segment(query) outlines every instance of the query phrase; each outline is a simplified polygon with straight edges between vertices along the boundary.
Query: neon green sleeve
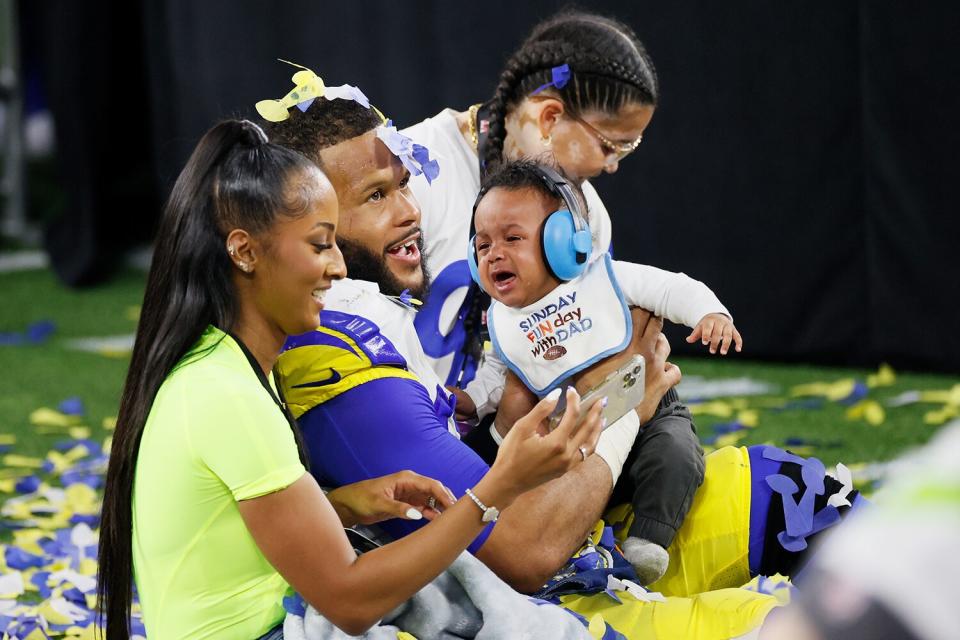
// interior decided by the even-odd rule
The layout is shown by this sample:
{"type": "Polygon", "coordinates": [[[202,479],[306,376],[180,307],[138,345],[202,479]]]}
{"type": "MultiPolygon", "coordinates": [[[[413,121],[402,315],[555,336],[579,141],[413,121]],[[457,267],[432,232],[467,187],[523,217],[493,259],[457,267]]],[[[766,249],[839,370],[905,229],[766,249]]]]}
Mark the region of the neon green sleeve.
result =
{"type": "Polygon", "coordinates": [[[204,395],[206,401],[189,432],[194,453],[227,487],[237,501],[254,498],[284,489],[300,478],[306,471],[300,460],[292,430],[280,410],[254,376],[231,376],[208,382],[211,386],[204,395]]]}

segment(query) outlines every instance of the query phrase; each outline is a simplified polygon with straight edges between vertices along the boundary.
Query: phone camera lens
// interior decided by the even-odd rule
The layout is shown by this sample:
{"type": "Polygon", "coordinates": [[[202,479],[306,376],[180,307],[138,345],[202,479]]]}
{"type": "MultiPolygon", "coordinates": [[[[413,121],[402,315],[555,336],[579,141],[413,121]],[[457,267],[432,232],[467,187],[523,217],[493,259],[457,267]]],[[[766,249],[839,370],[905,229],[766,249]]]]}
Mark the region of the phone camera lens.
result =
{"type": "Polygon", "coordinates": [[[623,381],[625,382],[629,382],[632,378],[633,377],[629,374],[628,374],[623,377],[623,381]]]}
{"type": "Polygon", "coordinates": [[[635,375],[639,375],[640,371],[641,371],[641,367],[639,365],[635,367],[634,368],[632,372],[635,375]]]}

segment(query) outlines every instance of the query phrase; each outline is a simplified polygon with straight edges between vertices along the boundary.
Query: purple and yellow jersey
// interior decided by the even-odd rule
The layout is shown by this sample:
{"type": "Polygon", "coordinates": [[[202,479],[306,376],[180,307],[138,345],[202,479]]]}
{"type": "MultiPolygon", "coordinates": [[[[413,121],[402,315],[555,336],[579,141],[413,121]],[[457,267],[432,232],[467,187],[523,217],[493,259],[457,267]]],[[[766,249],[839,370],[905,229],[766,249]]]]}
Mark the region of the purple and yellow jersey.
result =
{"type": "MultiPolygon", "coordinates": [[[[407,361],[373,321],[352,314],[325,310],[321,315],[321,326],[315,331],[289,338],[275,368],[287,403],[300,425],[310,458],[311,471],[321,485],[336,487],[408,469],[440,481],[458,497],[480,480],[489,468],[475,453],[448,430],[447,421],[454,409],[448,393],[438,388],[435,402],[417,376],[407,368],[407,361]]],[[[381,523],[381,527],[396,539],[421,527],[427,522],[396,519],[381,523]]],[[[492,530],[492,522],[469,546],[471,552],[478,550],[492,530]]]]}

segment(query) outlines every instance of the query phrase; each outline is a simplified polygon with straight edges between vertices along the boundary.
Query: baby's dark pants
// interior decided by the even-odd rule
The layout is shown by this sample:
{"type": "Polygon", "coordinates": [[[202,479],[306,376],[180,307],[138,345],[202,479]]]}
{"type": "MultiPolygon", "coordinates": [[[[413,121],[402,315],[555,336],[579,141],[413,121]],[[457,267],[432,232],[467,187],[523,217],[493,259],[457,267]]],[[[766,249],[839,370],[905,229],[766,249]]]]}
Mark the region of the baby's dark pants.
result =
{"type": "Polygon", "coordinates": [[[703,454],[690,411],[680,401],[675,389],[671,389],[663,398],[653,419],[641,428],[610,501],[611,506],[631,501],[635,518],[628,535],[651,541],[665,548],[669,547],[692,504],[695,493],[703,481],[705,466],[703,454]]]}

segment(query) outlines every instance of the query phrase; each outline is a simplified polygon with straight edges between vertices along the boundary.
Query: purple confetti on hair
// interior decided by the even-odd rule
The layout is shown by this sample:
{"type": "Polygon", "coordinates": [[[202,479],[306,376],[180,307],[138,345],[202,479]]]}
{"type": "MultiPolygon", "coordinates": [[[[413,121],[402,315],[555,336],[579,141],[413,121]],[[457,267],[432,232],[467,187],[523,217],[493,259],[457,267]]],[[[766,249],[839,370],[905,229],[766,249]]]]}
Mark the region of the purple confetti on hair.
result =
{"type": "Polygon", "coordinates": [[[568,64],[564,64],[562,65],[556,66],[551,69],[551,81],[539,87],[532,92],[531,95],[535,95],[552,86],[561,90],[568,83],[571,76],[571,72],[568,64]]]}
{"type": "Polygon", "coordinates": [[[297,103],[296,106],[301,112],[306,112],[316,99],[317,98],[310,98],[310,99],[297,103]]]}

